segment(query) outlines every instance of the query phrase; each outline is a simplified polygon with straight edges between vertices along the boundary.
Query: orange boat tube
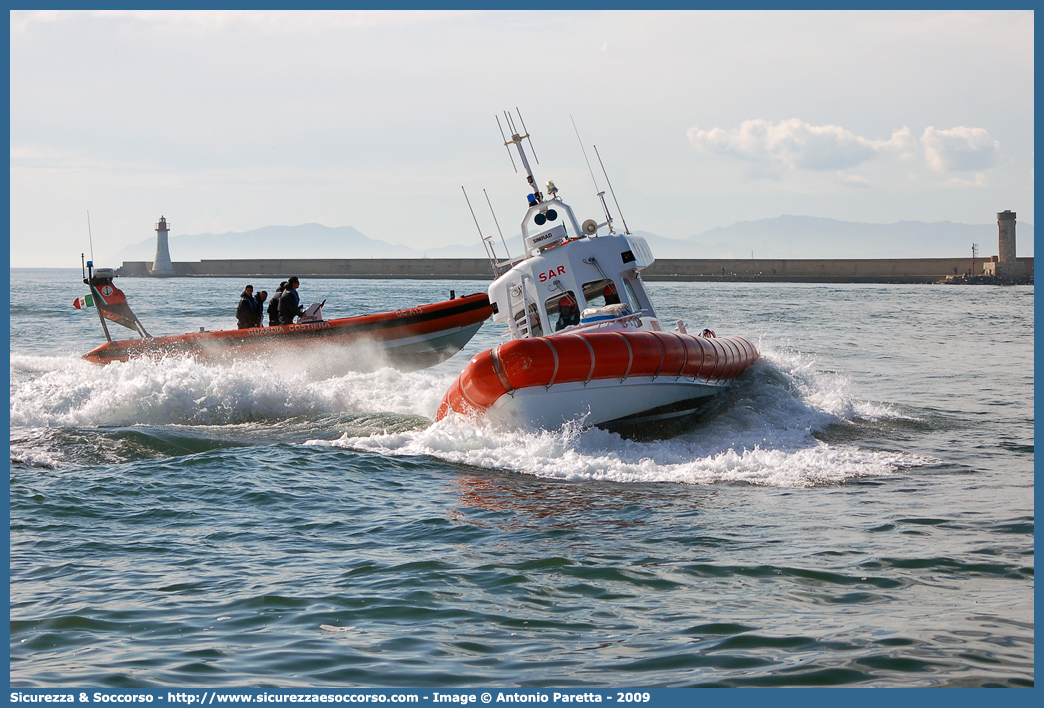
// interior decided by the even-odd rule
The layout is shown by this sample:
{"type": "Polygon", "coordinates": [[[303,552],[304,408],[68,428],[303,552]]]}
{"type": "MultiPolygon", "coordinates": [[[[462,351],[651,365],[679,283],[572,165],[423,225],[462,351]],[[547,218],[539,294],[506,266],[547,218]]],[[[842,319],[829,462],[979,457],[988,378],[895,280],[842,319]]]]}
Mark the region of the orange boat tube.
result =
{"type": "Polygon", "coordinates": [[[717,338],[662,331],[611,331],[572,333],[513,340],[476,355],[447,391],[435,417],[439,421],[452,411],[471,416],[489,416],[510,423],[541,426],[586,413],[593,425],[673,407],[711,394],[749,368],[760,357],[754,344],[739,336],[717,338]]]}

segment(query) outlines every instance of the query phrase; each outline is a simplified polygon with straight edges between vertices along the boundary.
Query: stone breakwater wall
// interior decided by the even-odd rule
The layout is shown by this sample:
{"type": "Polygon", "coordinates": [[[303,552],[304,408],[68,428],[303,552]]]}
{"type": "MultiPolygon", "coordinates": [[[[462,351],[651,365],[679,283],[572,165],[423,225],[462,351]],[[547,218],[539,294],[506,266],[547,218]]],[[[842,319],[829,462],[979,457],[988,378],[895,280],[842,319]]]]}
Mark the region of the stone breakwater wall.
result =
{"type": "MultiPolygon", "coordinates": [[[[888,283],[935,283],[955,274],[981,274],[985,258],[919,258],[915,259],[660,259],[642,273],[646,281],[847,282],[888,283]]],[[[174,277],[258,277],[285,278],[291,275],[308,278],[493,280],[489,261],[482,259],[448,258],[444,259],[221,259],[173,263],[174,277]]],[[[147,277],[151,262],[132,261],[123,263],[117,274],[126,277],[147,277]]],[[[1033,258],[1019,258],[1029,274],[1033,274],[1033,258]]]]}

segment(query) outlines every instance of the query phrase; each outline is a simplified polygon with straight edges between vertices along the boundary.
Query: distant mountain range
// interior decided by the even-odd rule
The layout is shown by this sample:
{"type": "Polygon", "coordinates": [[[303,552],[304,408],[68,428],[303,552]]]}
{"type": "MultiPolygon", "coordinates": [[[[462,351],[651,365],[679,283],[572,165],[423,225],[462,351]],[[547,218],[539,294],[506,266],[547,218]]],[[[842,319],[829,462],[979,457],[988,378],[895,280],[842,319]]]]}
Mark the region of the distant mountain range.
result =
{"type": "MultiPolygon", "coordinates": [[[[971,256],[972,243],[978,243],[980,258],[997,254],[997,224],[974,225],[949,222],[925,222],[905,221],[889,224],[849,222],[817,217],[783,215],[775,218],[740,222],[727,227],[718,227],[684,239],[673,239],[645,232],[634,232],[646,238],[657,258],[911,258],[971,256]]],[[[169,249],[173,261],[197,261],[206,259],[263,258],[485,258],[481,242],[421,250],[370,238],[351,227],[330,227],[311,223],[295,226],[269,226],[245,232],[169,236],[169,249]]],[[[119,250],[112,259],[117,266],[124,261],[151,261],[156,254],[154,237],[119,250]]],[[[1034,225],[1020,222],[1017,226],[1017,255],[1033,257],[1034,225]]],[[[513,256],[522,253],[520,234],[508,239],[508,249],[513,256]]],[[[497,255],[503,257],[503,246],[497,241],[497,255]]]]}

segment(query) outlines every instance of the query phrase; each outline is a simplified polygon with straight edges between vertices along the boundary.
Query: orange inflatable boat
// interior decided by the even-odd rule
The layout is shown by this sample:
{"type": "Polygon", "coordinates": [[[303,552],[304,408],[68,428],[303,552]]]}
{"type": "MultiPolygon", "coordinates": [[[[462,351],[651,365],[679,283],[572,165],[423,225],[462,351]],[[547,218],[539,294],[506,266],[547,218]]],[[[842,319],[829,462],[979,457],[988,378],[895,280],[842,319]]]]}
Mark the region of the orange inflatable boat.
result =
{"type": "Polygon", "coordinates": [[[156,337],[149,335],[126,303],[126,296],[111,283],[116,274],[110,269],[96,269],[84,280],[92,294],[73,303],[77,308],[96,307],[108,341],[84,355],[83,359],[101,364],[134,358],[188,355],[198,357],[246,356],[332,344],[366,346],[366,353],[377,353],[369,359],[405,370],[424,368],[445,360],[464,347],[492,312],[488,296],[480,293],[378,314],[327,320],[322,318],[322,305],[313,305],[304,321],[287,325],[216,331],[205,331],[156,337]],[[112,340],[106,321],[115,322],[138,332],[140,339],[112,340]]]}

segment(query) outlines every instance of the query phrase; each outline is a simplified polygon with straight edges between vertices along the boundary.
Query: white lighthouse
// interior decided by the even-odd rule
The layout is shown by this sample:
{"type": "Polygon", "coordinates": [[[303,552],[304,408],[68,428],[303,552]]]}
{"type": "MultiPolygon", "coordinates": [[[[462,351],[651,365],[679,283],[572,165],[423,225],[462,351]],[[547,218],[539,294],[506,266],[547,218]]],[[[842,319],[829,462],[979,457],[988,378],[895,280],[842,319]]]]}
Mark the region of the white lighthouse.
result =
{"type": "Polygon", "coordinates": [[[168,239],[168,225],[164,217],[162,215],[156,227],[157,237],[157,248],[150,275],[174,275],[174,271],[169,252],[168,239]]]}

